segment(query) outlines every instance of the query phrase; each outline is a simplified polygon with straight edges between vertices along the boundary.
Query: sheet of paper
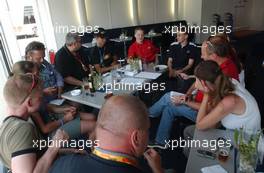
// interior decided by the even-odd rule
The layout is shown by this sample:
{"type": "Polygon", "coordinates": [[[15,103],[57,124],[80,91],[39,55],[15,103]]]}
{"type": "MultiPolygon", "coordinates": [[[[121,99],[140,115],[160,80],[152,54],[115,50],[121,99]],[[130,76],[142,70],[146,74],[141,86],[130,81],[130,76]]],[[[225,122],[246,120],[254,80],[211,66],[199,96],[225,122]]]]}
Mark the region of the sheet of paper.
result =
{"type": "Polygon", "coordinates": [[[162,74],[160,73],[146,72],[141,72],[136,75],[135,76],[135,77],[149,79],[156,79],[162,74]]]}
{"type": "Polygon", "coordinates": [[[123,78],[122,80],[121,78],[121,83],[132,84],[138,84],[139,85],[143,83],[146,79],[138,78],[123,78]]]}
{"type": "Polygon", "coordinates": [[[57,99],[50,101],[50,104],[57,105],[58,106],[62,105],[65,100],[66,99],[57,99]]]}

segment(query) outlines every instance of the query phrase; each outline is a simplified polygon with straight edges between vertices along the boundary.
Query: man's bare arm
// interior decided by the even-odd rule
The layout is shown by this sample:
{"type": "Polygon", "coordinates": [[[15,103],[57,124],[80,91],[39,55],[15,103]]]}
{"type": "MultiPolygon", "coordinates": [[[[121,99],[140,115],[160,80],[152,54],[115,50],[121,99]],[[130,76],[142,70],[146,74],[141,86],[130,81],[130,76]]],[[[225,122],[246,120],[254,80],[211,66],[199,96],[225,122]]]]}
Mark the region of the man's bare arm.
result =
{"type": "MultiPolygon", "coordinates": [[[[50,147],[38,161],[35,153],[33,153],[23,154],[12,158],[11,161],[11,169],[12,173],[48,173],[49,169],[50,168],[58,153],[60,146],[56,146],[56,144],[54,147],[50,147]]],[[[61,140],[64,140],[69,138],[67,134],[63,131],[59,129],[53,137],[54,143],[59,144],[60,139],[61,140]]]]}
{"type": "Polygon", "coordinates": [[[183,72],[185,72],[189,70],[191,67],[192,69],[192,67],[194,63],[194,59],[192,59],[190,58],[188,62],[188,65],[187,65],[183,68],[182,69],[183,72]]]}
{"type": "Polygon", "coordinates": [[[173,77],[174,69],[173,71],[172,64],[172,58],[170,57],[169,56],[167,64],[168,66],[169,73],[169,77],[173,77]]]}
{"type": "Polygon", "coordinates": [[[48,173],[49,168],[50,168],[53,161],[55,159],[58,152],[58,148],[49,148],[41,158],[37,161],[35,153],[26,154],[17,156],[11,159],[11,169],[13,173],[48,173]]]}
{"type": "Polygon", "coordinates": [[[71,76],[66,77],[64,78],[64,82],[72,85],[81,86],[83,85],[83,82],[71,76]]]}

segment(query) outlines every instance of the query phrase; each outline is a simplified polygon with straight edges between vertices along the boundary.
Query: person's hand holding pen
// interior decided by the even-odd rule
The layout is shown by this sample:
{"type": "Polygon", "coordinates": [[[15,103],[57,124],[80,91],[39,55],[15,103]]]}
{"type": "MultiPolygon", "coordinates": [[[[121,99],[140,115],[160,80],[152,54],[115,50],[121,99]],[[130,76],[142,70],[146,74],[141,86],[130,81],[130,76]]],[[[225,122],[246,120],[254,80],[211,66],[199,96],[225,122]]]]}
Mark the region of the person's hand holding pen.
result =
{"type": "Polygon", "coordinates": [[[171,74],[168,74],[172,77],[179,77],[180,73],[184,72],[181,70],[171,70],[171,74]]]}
{"type": "Polygon", "coordinates": [[[180,73],[179,76],[180,77],[185,80],[189,79],[189,75],[188,75],[185,73],[180,73]]]}
{"type": "Polygon", "coordinates": [[[179,73],[179,75],[178,76],[185,80],[192,79],[190,78],[195,78],[195,76],[193,75],[188,75],[185,73],[179,73]]]}

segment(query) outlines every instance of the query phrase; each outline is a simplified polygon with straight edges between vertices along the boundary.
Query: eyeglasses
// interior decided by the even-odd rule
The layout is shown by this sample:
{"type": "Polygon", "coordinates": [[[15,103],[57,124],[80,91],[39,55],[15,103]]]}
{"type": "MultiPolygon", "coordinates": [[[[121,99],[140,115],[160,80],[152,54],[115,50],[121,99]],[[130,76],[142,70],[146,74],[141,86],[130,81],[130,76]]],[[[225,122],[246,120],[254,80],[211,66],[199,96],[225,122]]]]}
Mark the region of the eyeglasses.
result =
{"type": "Polygon", "coordinates": [[[35,89],[38,84],[39,81],[37,76],[33,74],[30,73],[32,78],[32,81],[31,86],[28,91],[28,93],[20,103],[21,104],[28,98],[26,97],[30,97],[28,96],[32,93],[33,89],[35,89]]]}

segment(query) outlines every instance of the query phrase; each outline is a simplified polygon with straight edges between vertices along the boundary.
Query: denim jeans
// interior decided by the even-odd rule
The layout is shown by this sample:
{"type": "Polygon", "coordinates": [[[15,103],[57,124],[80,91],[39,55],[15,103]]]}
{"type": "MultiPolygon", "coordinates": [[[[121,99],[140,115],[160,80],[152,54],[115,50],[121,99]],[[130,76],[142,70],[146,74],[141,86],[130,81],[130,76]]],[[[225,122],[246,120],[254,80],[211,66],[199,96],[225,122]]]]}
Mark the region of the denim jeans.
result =
{"type": "Polygon", "coordinates": [[[170,96],[170,92],[168,92],[157,102],[152,106],[149,110],[150,117],[157,117],[161,115],[161,120],[160,122],[155,140],[160,144],[166,144],[165,140],[168,140],[170,136],[170,132],[174,121],[177,117],[184,117],[189,119],[195,122],[197,114],[197,110],[195,110],[185,105],[174,105],[171,101],[170,96]]]}
{"type": "Polygon", "coordinates": [[[149,108],[149,116],[153,118],[158,117],[161,115],[165,107],[170,104],[172,105],[170,97],[170,92],[168,92],[161,97],[163,98],[159,98],[161,99],[149,108]]]}

